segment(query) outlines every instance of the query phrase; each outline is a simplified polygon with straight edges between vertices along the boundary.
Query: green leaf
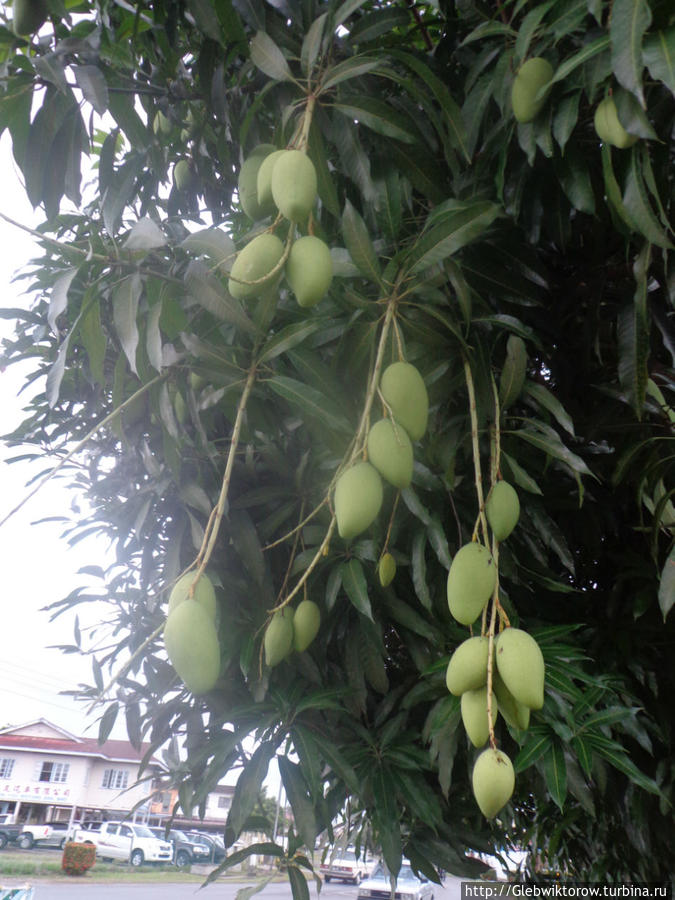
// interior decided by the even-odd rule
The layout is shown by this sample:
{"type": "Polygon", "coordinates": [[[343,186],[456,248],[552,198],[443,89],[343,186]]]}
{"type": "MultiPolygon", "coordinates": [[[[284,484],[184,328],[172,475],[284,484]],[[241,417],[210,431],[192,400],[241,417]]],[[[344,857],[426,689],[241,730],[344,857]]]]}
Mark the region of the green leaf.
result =
{"type": "Polygon", "coordinates": [[[610,45],[610,39],[608,35],[603,35],[587,44],[574,54],[566,59],[556,70],[550,83],[551,84],[561,81],[565,81],[574,70],[595,56],[605,51],[610,45]]]}
{"type": "Polygon", "coordinates": [[[541,423],[536,423],[536,427],[527,427],[511,433],[554,458],[558,459],[567,464],[572,470],[581,474],[591,475],[593,474],[583,459],[576,454],[563,444],[558,434],[552,429],[546,427],[541,423]]]}
{"type": "Polygon", "coordinates": [[[593,753],[591,748],[583,737],[575,736],[572,740],[571,745],[583,770],[587,777],[591,777],[593,761],[593,753]]]}
{"type": "Polygon", "coordinates": [[[515,483],[519,486],[531,493],[542,495],[543,493],[536,481],[528,474],[514,458],[502,450],[502,459],[508,467],[515,483]]]}
{"type": "Polygon", "coordinates": [[[426,640],[434,644],[438,643],[439,635],[435,628],[414,609],[398,597],[392,591],[388,591],[383,596],[383,600],[392,618],[405,628],[417,634],[426,640]]]}
{"type": "Polygon", "coordinates": [[[666,249],[672,249],[673,246],[662,227],[650,204],[642,173],[642,161],[637,147],[632,149],[623,202],[636,229],[650,242],[666,249]]]}
{"type": "Polygon", "coordinates": [[[549,730],[544,727],[533,727],[528,731],[526,742],[520,750],[513,763],[515,772],[519,773],[535,763],[551,750],[552,742],[549,730]]]}
{"type": "Polygon", "coordinates": [[[643,55],[644,61],[652,77],[663,82],[675,96],[675,24],[667,29],[646,36],[643,46],[643,55]]]}
{"type": "Polygon", "coordinates": [[[288,865],[288,876],[291,888],[293,900],[310,900],[310,895],[307,880],[300,868],[295,865],[288,865]]]}
{"type": "Polygon", "coordinates": [[[350,95],[341,97],[338,102],[333,103],[333,109],[351,120],[355,120],[375,132],[386,137],[410,144],[416,141],[414,129],[410,120],[404,115],[385,102],[369,95],[350,95]]]}
{"type": "Polygon", "coordinates": [[[292,81],[293,77],[287,61],[282,52],[269,35],[263,31],[258,31],[251,41],[250,46],[250,58],[254,65],[269,77],[277,81],[292,81]]]}
{"type": "Polygon", "coordinates": [[[112,702],[106,709],[100,720],[97,740],[99,745],[103,745],[108,739],[116,721],[120,706],[118,702],[112,702]]]}
{"type": "Polygon", "coordinates": [[[214,4],[208,0],[187,0],[187,6],[194,19],[196,26],[202,34],[219,44],[224,45],[223,33],[218,16],[214,8],[219,4],[214,4]]]}
{"type": "Polygon", "coordinates": [[[164,233],[157,223],[148,217],[144,217],[136,222],[126,237],[124,244],[125,249],[132,251],[147,251],[160,248],[166,245],[167,239],[164,233]]]}
{"type": "Polygon", "coordinates": [[[655,781],[644,774],[632,761],[620,744],[599,734],[591,733],[586,736],[587,743],[601,756],[605,759],[615,768],[623,773],[638,786],[650,793],[660,796],[661,790],[655,781]]]}
{"type": "Polygon", "coordinates": [[[425,608],[430,611],[432,607],[432,600],[426,580],[426,567],[425,550],[427,539],[426,530],[418,530],[413,538],[411,555],[413,584],[417,597],[425,608]]]}
{"type": "Polygon", "coordinates": [[[133,95],[114,91],[109,94],[108,110],[127,138],[131,146],[138,150],[146,149],[151,140],[149,132],[135,109],[133,95]]]}
{"type": "Polygon", "coordinates": [[[106,387],[104,364],[107,345],[106,336],[101,323],[100,306],[100,300],[94,288],[90,285],[85,292],[82,309],[82,316],[80,324],[80,336],[89,360],[89,364],[92,375],[101,387],[106,387]]]}
{"type": "Polygon", "coordinates": [[[347,562],[342,563],[340,567],[341,571],[342,584],[353,606],[362,614],[374,622],[370,600],[368,594],[368,586],[361,562],[357,558],[353,558],[347,562]]]}
{"type": "Polygon", "coordinates": [[[56,319],[67,309],[68,293],[71,284],[78,271],[78,268],[71,268],[62,274],[55,282],[50,295],[49,305],[49,309],[47,317],[48,323],[53,333],[58,335],[58,330],[56,326],[56,319]]]}
{"type": "Polygon", "coordinates": [[[552,128],[554,137],[563,152],[567,143],[578,120],[578,112],[581,95],[581,91],[575,91],[562,98],[555,111],[553,118],[553,123],[552,128]]]}
{"type": "Polygon", "coordinates": [[[204,229],[190,234],[179,245],[184,249],[197,255],[203,255],[216,264],[219,272],[228,272],[236,255],[236,248],[233,240],[223,229],[213,227],[204,229]]]}
{"type": "Polygon", "coordinates": [[[273,741],[267,741],[260,744],[246,764],[237,781],[225,829],[226,846],[231,846],[239,835],[246,821],[252,813],[257,802],[264,778],[266,777],[270,762],[276,753],[277,743],[273,741]]]}
{"type": "Polygon", "coordinates": [[[73,74],[78,85],[81,90],[85,100],[90,104],[99,115],[103,115],[108,110],[109,98],[108,87],[105,78],[101,69],[93,65],[77,65],[72,67],[73,74]]]}
{"type": "Polygon", "coordinates": [[[412,248],[406,261],[412,274],[423,271],[444,260],[481,235],[501,213],[500,207],[488,201],[480,201],[450,212],[434,219],[434,224],[424,232],[412,248]]]}
{"type": "Polygon", "coordinates": [[[301,51],[301,66],[303,71],[307,76],[311,73],[317,58],[321,49],[328,13],[322,13],[310,26],[303,40],[301,51]]]}
{"type": "Polygon", "coordinates": [[[315,318],[289,325],[273,336],[265,343],[258,362],[266,362],[301,344],[311,335],[320,329],[324,325],[321,320],[315,318]]]}
{"type": "Polygon", "coordinates": [[[202,263],[198,261],[191,261],[185,273],[185,280],[186,288],[192,296],[201,306],[219,319],[228,322],[248,334],[254,334],[257,329],[244,310],[240,302],[231,296],[226,290],[221,281],[211,275],[208,268],[202,263]]]}
{"type": "Polygon", "coordinates": [[[282,781],[293,812],[295,826],[306,847],[313,849],[317,831],[317,825],[313,805],[307,791],[307,786],[300,767],[284,756],[279,756],[277,760],[282,781]]]}
{"type": "Polygon", "coordinates": [[[634,221],[623,201],[620,188],[613,169],[612,162],[611,149],[609,145],[604,143],[601,150],[605,192],[608,204],[617,214],[623,223],[632,231],[638,230],[634,221]]]}
{"type": "Polygon", "coordinates": [[[345,81],[355,78],[372,71],[382,64],[380,59],[371,57],[366,55],[357,54],[327,69],[322,79],[320,88],[322,92],[328,90],[345,81]]]}
{"type": "Polygon", "coordinates": [[[557,397],[542,384],[535,382],[528,382],[525,386],[524,390],[527,395],[533,398],[538,405],[553,415],[556,420],[570,435],[574,436],[575,434],[573,421],[557,397]]]}
{"type": "Polygon", "coordinates": [[[363,219],[347,198],[342,217],[342,231],[346,246],[352,260],[362,274],[370,280],[379,283],[381,277],[380,264],[363,219]]]}
{"type": "Polygon", "coordinates": [[[353,427],[338,408],[322,393],[299,380],[284,376],[274,376],[265,382],[280,396],[296,407],[307,416],[320,422],[332,431],[338,430],[346,434],[353,434],[353,427]]]}
{"type": "Polygon", "coordinates": [[[567,777],[566,766],[563,747],[557,742],[552,742],[548,752],[544,758],[543,763],[544,773],[548,790],[552,798],[562,812],[564,803],[567,792],[567,777]]]}
{"type": "Polygon", "coordinates": [[[633,303],[620,311],[617,321],[618,365],[618,374],[621,385],[638,419],[642,419],[649,375],[648,369],[649,349],[649,316],[647,302],[647,272],[650,255],[647,244],[641,255],[644,265],[636,266],[638,277],[633,303]]]}
{"type": "Polygon", "coordinates": [[[642,38],[652,22],[651,10],[646,0],[614,0],[609,24],[613,72],[620,84],[636,96],[644,108],[645,104],[642,83],[642,72],[644,64],[642,54],[642,38]]]}
{"type": "Polygon", "coordinates": [[[660,577],[658,595],[659,604],[664,620],[675,603],[675,545],[671,550],[669,555],[663,567],[660,577]]]}
{"type": "Polygon", "coordinates": [[[143,289],[143,283],[139,274],[135,273],[126,277],[118,284],[112,295],[113,317],[113,323],[123,351],[133,372],[138,375],[136,355],[139,339],[139,333],[137,321],[138,308],[141,294],[143,289]]]}
{"type": "Polygon", "coordinates": [[[375,42],[397,29],[408,26],[410,19],[408,10],[392,6],[376,7],[359,18],[350,29],[350,42],[355,45],[360,45],[375,42]]]}

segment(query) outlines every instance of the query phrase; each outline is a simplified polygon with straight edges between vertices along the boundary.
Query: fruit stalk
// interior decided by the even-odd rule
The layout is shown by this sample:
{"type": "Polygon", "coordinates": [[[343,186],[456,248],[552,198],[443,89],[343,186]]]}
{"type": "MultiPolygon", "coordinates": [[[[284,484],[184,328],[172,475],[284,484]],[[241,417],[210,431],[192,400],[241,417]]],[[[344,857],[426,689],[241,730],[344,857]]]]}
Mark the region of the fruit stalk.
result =
{"type": "Polygon", "coordinates": [[[465,378],[469,397],[471,426],[471,430],[475,483],[479,509],[478,520],[474,529],[473,539],[477,537],[478,522],[482,528],[484,543],[488,547],[488,531],[484,505],[484,497],[478,433],[477,411],[474,384],[470,366],[468,361],[465,357],[464,364],[465,378]]]}
{"type": "Polygon", "coordinates": [[[488,629],[488,650],[487,673],[487,713],[488,719],[489,741],[491,746],[496,750],[496,741],[492,716],[493,677],[494,665],[494,642],[498,604],[499,584],[499,574],[498,563],[499,545],[497,540],[493,538],[492,547],[492,553],[497,571],[497,576],[493,593],[489,628],[488,629]]]}
{"type": "Polygon", "coordinates": [[[302,129],[297,149],[298,149],[306,153],[309,139],[309,133],[316,103],[316,98],[313,93],[308,95],[308,96],[303,118],[302,129]]]}

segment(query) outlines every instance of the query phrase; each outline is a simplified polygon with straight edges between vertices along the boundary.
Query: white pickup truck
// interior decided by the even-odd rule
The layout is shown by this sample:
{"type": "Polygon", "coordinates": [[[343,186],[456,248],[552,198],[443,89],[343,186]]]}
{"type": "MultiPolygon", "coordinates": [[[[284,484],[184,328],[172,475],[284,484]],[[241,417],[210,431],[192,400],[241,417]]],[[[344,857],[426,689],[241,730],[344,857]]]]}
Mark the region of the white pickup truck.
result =
{"type": "Polygon", "coordinates": [[[147,826],[134,822],[102,822],[98,830],[88,828],[76,829],[72,839],[80,843],[91,843],[95,845],[97,856],[103,860],[114,859],[127,861],[134,867],[140,866],[145,862],[151,863],[172,862],[173,850],[171,843],[157,838],[147,826]]]}
{"type": "Polygon", "coordinates": [[[64,822],[53,822],[51,823],[29,824],[23,824],[23,829],[16,842],[21,849],[30,849],[35,846],[41,847],[52,846],[62,849],[65,845],[67,836],[68,825],[64,822]]]}

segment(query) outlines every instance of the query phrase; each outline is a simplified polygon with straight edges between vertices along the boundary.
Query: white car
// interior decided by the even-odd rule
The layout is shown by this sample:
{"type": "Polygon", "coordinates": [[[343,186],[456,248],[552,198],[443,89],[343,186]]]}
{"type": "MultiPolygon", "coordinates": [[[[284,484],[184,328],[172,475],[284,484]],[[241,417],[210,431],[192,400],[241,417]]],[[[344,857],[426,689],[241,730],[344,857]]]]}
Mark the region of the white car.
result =
{"type": "Polygon", "coordinates": [[[35,846],[41,847],[52,846],[62,849],[65,845],[67,837],[68,824],[64,822],[51,822],[53,823],[31,824],[24,824],[23,829],[16,842],[21,849],[30,849],[35,846]]]}
{"type": "MultiPolygon", "coordinates": [[[[433,900],[433,885],[423,875],[417,876],[413,871],[410,863],[403,861],[396,883],[395,896],[396,900],[433,900]]],[[[390,875],[382,863],[378,863],[368,879],[362,882],[358,891],[358,900],[388,900],[391,896],[391,890],[390,875]]]]}
{"type": "Polygon", "coordinates": [[[332,855],[327,856],[324,862],[320,864],[320,873],[328,884],[333,878],[359,885],[367,872],[367,864],[363,852],[357,860],[355,849],[349,848],[343,851],[334,850],[332,855]]]}
{"type": "Polygon", "coordinates": [[[157,838],[147,826],[135,823],[119,822],[103,822],[98,831],[83,829],[76,832],[74,841],[95,844],[96,854],[102,859],[115,859],[127,861],[134,867],[140,866],[145,862],[151,863],[172,862],[173,856],[173,847],[171,843],[157,838]]]}

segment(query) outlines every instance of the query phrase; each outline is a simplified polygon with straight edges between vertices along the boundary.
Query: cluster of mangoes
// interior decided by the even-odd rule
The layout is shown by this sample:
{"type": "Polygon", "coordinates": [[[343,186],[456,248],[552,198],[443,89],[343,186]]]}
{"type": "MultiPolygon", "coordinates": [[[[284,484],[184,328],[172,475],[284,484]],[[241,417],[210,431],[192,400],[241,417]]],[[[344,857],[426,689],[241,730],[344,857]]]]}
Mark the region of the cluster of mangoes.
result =
{"type": "Polygon", "coordinates": [[[400,490],[410,486],[413,470],[413,442],[419,440],[426,431],[429,402],[426,387],[418,369],[410,363],[399,361],[388,366],[380,376],[379,391],[389,415],[377,421],[370,429],[366,445],[368,461],[359,461],[340,475],[336,482],[334,494],[334,508],[339,535],[347,541],[366,530],[377,517],[383,502],[383,479],[400,490]]]}
{"type": "Polygon", "coordinates": [[[188,572],[177,581],[170,594],[167,618],[164,629],[164,642],[169,659],[184,684],[193,694],[200,695],[213,689],[219,676],[221,663],[217,626],[217,601],[213,583],[207,575],[203,574],[195,581],[195,572],[188,572]]]}
{"type": "MultiPolygon", "coordinates": [[[[317,195],[317,178],[314,164],[304,152],[294,149],[277,150],[272,145],[263,144],[256,147],[242,165],[238,182],[239,201],[244,212],[256,222],[278,212],[291,223],[293,228],[306,222],[315,203],[317,195]]],[[[334,274],[330,251],[326,243],[314,235],[308,234],[294,240],[284,267],[285,277],[300,306],[311,307],[317,304],[329,289],[334,274]]],[[[284,244],[273,232],[267,231],[253,239],[237,256],[230,272],[229,291],[236,299],[252,299],[258,297],[268,289],[276,287],[280,261],[284,254],[284,244]]]]}
{"type": "MultiPolygon", "coordinates": [[[[523,64],[516,75],[512,87],[511,98],[514,115],[518,122],[525,123],[533,121],[545,105],[554,71],[550,62],[542,57],[532,57],[523,64]]],[[[619,120],[615,103],[612,97],[608,96],[600,102],[596,109],[594,117],[594,126],[600,141],[621,149],[629,148],[638,140],[638,136],[629,134],[619,120]]]]}
{"type": "Polygon", "coordinates": [[[271,668],[277,665],[294,651],[301,653],[308,648],[318,633],[321,619],[319,607],[311,600],[305,599],[300,602],[295,610],[291,606],[286,606],[274,613],[266,629],[263,642],[266,664],[271,668]]]}
{"type": "MultiPolygon", "coordinates": [[[[487,635],[473,636],[462,642],[451,656],[446,673],[446,682],[449,692],[461,698],[461,717],[468,738],[476,748],[484,747],[500,713],[509,726],[521,730],[528,729],[531,709],[541,709],[544,699],[544,660],[537,642],[521,628],[507,627],[494,638],[491,665],[489,658],[491,642],[487,635]],[[491,669],[491,692],[488,698],[488,669],[491,669]]],[[[447,581],[447,597],[451,614],[460,624],[473,625],[495,592],[497,573],[495,562],[488,548],[473,540],[459,549],[452,562],[447,581]]],[[[515,782],[513,767],[508,756],[493,745],[482,751],[475,761],[472,778],[473,791],[480,810],[488,818],[493,818],[511,798],[515,782]]],[[[486,517],[494,537],[500,542],[509,536],[519,520],[520,506],[517,493],[507,481],[499,480],[493,485],[485,505],[486,517]]]]}

